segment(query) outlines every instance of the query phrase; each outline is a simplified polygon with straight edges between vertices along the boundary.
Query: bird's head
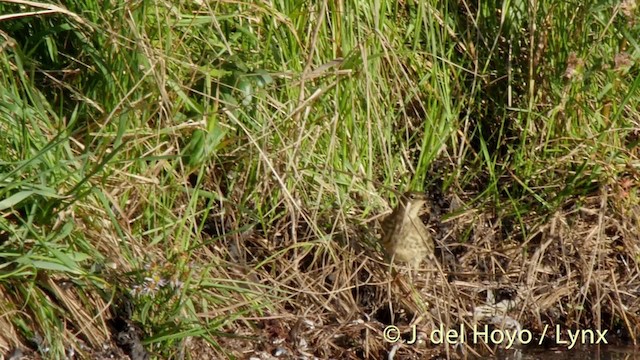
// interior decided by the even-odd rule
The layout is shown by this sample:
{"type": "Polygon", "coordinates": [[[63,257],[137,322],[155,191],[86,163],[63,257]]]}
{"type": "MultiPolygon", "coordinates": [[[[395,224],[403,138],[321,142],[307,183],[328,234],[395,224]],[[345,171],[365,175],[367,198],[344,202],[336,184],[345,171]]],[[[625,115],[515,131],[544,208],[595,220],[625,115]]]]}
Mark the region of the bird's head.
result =
{"type": "Polygon", "coordinates": [[[427,195],[425,193],[419,192],[410,191],[405,193],[401,196],[400,203],[404,211],[405,216],[413,217],[417,217],[420,213],[426,203],[427,203],[428,199],[427,195]]]}

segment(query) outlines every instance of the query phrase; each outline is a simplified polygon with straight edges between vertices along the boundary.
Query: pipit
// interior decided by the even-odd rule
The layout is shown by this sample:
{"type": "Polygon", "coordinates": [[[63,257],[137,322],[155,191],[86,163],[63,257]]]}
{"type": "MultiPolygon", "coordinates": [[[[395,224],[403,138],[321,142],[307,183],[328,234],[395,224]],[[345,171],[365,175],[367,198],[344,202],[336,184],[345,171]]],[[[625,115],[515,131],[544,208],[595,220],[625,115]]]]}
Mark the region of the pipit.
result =
{"type": "Polygon", "coordinates": [[[398,204],[391,214],[384,219],[382,223],[382,236],[381,241],[388,257],[392,263],[403,263],[409,265],[412,270],[417,269],[425,258],[433,254],[434,250],[434,246],[432,238],[427,228],[418,217],[427,201],[427,197],[424,193],[414,192],[408,192],[402,195],[398,204]]]}

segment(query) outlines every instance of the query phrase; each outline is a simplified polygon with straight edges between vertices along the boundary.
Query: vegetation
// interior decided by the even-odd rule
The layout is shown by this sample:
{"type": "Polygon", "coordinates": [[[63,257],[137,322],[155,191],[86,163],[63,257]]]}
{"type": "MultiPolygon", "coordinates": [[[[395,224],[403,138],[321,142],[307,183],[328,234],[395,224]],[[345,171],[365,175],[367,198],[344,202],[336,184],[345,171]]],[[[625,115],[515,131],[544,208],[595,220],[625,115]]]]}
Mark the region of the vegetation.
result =
{"type": "MultiPolygon", "coordinates": [[[[405,332],[413,324],[424,332],[473,323],[473,311],[506,299],[515,303],[508,316],[537,334],[548,324],[574,329],[606,329],[621,342],[636,342],[640,325],[639,279],[640,81],[640,10],[634,0],[578,2],[360,1],[185,2],[69,0],[60,5],[19,0],[1,0],[0,5],[0,296],[0,351],[5,355],[18,350],[44,358],[116,356],[199,359],[259,357],[386,358],[389,352],[417,356],[448,351],[444,345],[396,346],[383,341],[383,327],[393,323],[405,332]],[[411,284],[403,274],[391,277],[378,242],[379,222],[407,189],[427,191],[433,199],[428,219],[439,249],[437,270],[422,270],[411,284]]],[[[458,351],[486,351],[468,344],[458,351]]]]}

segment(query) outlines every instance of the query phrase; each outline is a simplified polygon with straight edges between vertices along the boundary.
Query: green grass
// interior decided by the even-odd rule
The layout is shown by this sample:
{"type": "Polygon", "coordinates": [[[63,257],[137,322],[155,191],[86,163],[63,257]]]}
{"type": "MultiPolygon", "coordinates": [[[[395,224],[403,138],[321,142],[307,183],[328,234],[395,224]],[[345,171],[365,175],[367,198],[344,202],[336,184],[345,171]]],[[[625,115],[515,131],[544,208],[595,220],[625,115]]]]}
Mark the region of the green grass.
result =
{"type": "MultiPolygon", "coordinates": [[[[381,2],[191,2],[180,5],[153,1],[121,2],[71,1],[49,13],[30,13],[52,7],[19,1],[0,1],[0,169],[0,303],[1,351],[6,354],[12,347],[29,347],[45,358],[58,358],[71,348],[85,357],[110,339],[108,320],[118,313],[142,328],[145,348],[158,358],[177,358],[181,352],[200,359],[207,348],[216,356],[240,356],[232,348],[236,337],[252,339],[264,330],[263,318],[283,318],[287,329],[297,322],[287,318],[316,311],[325,319],[331,314],[346,324],[343,298],[357,282],[359,251],[379,257],[375,220],[405,189],[426,190],[443,198],[455,193],[465,204],[464,210],[495,214],[506,234],[503,243],[513,241],[534,253],[536,230],[573,206],[589,207],[594,196],[605,194],[606,216],[622,215],[626,257],[636,269],[638,256],[630,244],[637,228],[640,130],[639,93],[640,25],[633,2],[562,2],[545,0],[532,7],[520,0],[501,4],[427,1],[381,2]],[[331,271],[346,283],[321,282],[331,271]],[[134,309],[123,316],[120,302],[134,309]]],[[[637,322],[622,310],[611,314],[611,323],[622,322],[631,339],[637,322]]],[[[468,229],[456,241],[473,243],[468,229]]],[[[578,315],[574,325],[589,323],[578,315]]]]}

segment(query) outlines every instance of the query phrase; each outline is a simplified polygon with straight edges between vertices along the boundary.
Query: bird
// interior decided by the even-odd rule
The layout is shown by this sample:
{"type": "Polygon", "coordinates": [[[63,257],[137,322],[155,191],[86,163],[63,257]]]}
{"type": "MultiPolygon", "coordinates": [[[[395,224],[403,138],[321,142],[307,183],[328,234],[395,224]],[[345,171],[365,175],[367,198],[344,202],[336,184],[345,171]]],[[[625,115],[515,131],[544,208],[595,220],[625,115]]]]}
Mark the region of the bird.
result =
{"type": "Polygon", "coordinates": [[[391,214],[386,217],[381,223],[382,231],[381,242],[386,253],[387,258],[393,263],[402,263],[408,265],[413,270],[417,269],[425,258],[433,257],[434,245],[432,237],[428,229],[422,222],[419,216],[427,203],[428,199],[425,193],[409,191],[405,193],[400,197],[399,202],[391,214]]]}

